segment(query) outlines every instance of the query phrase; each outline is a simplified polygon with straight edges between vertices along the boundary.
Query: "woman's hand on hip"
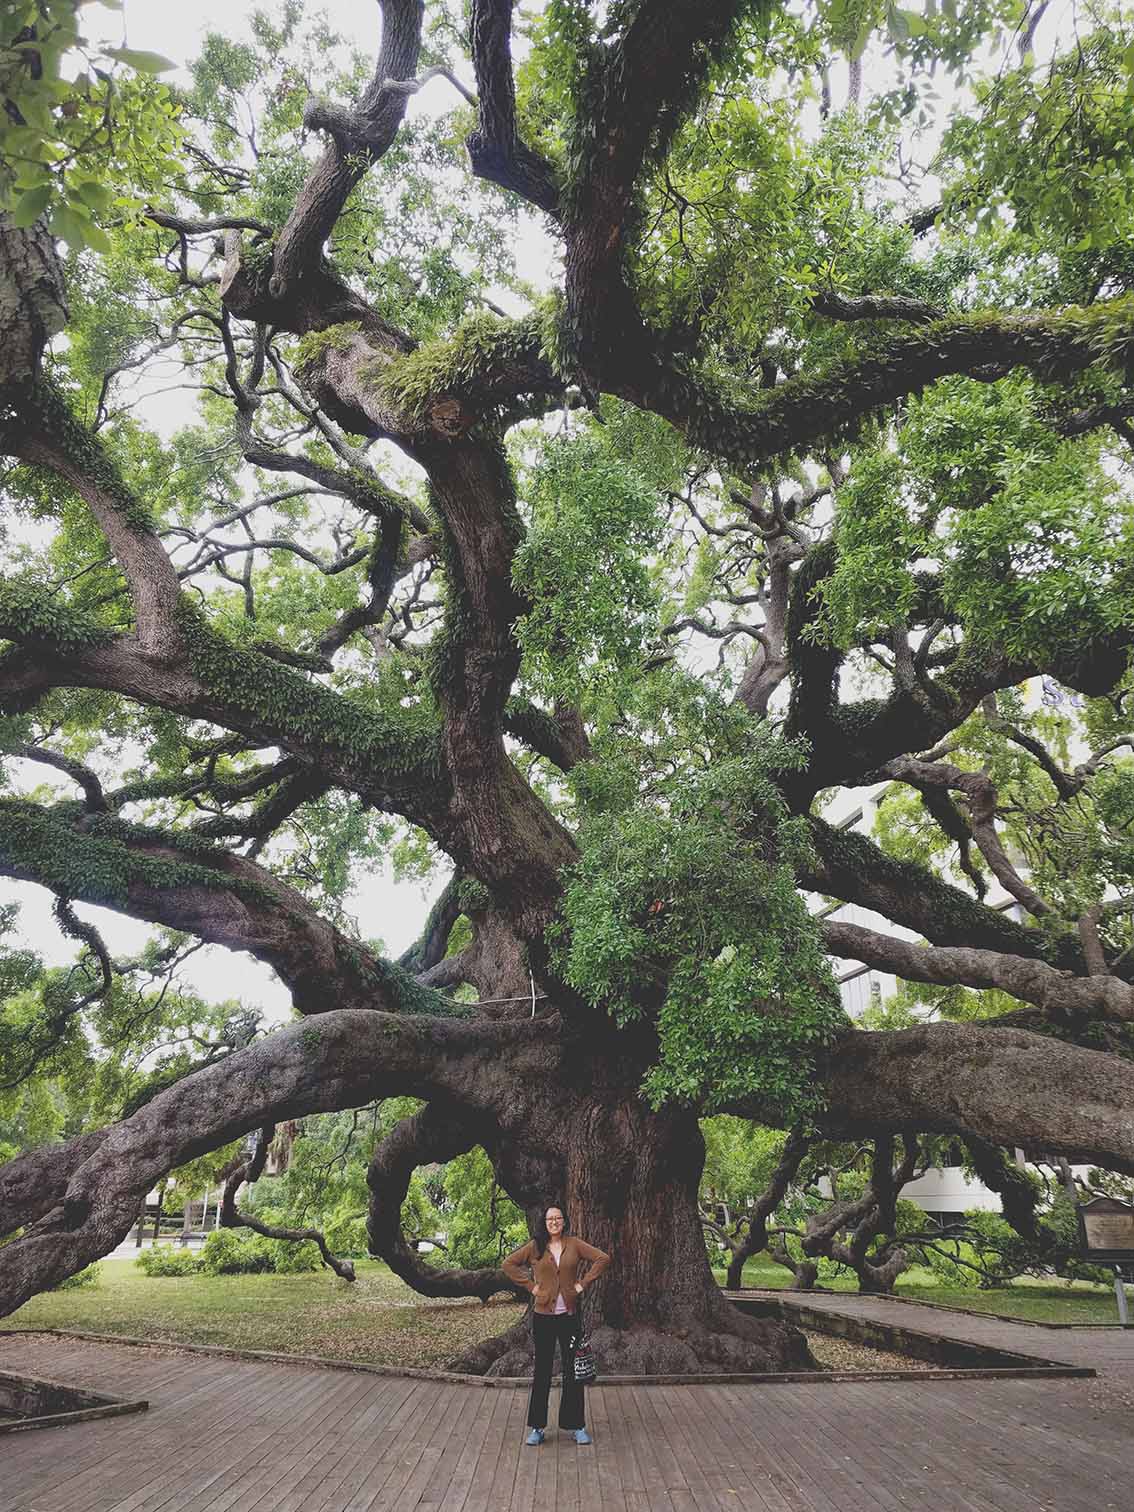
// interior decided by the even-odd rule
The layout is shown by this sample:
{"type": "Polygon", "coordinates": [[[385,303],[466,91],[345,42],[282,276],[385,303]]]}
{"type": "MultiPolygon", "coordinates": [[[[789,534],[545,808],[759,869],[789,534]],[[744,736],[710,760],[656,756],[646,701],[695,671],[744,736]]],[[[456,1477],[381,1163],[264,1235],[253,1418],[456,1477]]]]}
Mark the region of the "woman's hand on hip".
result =
{"type": "Polygon", "coordinates": [[[583,1292],[584,1288],[582,1284],[576,1281],[575,1286],[575,1290],[576,1294],[580,1294],[583,1292]]]}

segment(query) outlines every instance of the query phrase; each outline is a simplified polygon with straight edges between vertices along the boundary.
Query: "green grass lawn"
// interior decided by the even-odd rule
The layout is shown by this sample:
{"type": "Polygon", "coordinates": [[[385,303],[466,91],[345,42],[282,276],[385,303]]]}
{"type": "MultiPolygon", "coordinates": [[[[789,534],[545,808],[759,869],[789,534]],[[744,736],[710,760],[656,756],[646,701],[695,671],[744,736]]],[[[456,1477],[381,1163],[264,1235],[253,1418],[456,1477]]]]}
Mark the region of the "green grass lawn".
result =
{"type": "MultiPolygon", "coordinates": [[[[997,1313],[1034,1321],[1070,1323],[1117,1323],[1117,1306],[1113,1289],[1084,1282],[1048,1282],[1026,1279],[991,1291],[945,1286],[927,1269],[912,1266],[897,1282],[896,1295],[952,1307],[997,1313]]],[[[747,1262],[743,1274],[744,1286],[783,1289],[790,1283],[790,1274],[781,1266],[756,1260],[747,1262]]],[[[857,1288],[854,1277],[849,1273],[821,1283],[829,1290],[855,1292],[857,1288]]],[[[723,1285],[724,1271],[715,1273],[723,1285]]]]}
{"type": "MultiPolygon", "coordinates": [[[[98,1281],[93,1286],[38,1295],[9,1317],[0,1327],[74,1329],[175,1343],[184,1342],[321,1355],[391,1365],[445,1367],[466,1347],[505,1328],[522,1313],[518,1304],[484,1307],[475,1303],[445,1308],[427,1305],[379,1261],[358,1262],[358,1280],[350,1285],[327,1271],[295,1275],[194,1276],[174,1279],[145,1277],[129,1259],[103,1261],[98,1281]]],[[[1103,1286],[1025,1283],[993,1291],[962,1290],[936,1284],[930,1272],[914,1269],[900,1279],[898,1294],[952,1306],[1004,1313],[1039,1321],[1116,1323],[1114,1294],[1103,1286]]],[[[744,1272],[745,1286],[782,1288],[790,1278],[782,1267],[750,1261],[744,1272]]],[[[853,1291],[852,1277],[842,1277],[831,1284],[834,1289],[853,1291]]]]}
{"type": "Polygon", "coordinates": [[[171,1342],[185,1342],[322,1355],[396,1365],[443,1367],[467,1346],[506,1328],[522,1311],[518,1305],[483,1307],[476,1303],[446,1308],[420,1306],[423,1300],[378,1261],[357,1261],[358,1279],[352,1285],[323,1270],[316,1273],[148,1278],[128,1259],[104,1260],[95,1285],[36,1296],[1,1323],[0,1328],[67,1328],[171,1342]]]}

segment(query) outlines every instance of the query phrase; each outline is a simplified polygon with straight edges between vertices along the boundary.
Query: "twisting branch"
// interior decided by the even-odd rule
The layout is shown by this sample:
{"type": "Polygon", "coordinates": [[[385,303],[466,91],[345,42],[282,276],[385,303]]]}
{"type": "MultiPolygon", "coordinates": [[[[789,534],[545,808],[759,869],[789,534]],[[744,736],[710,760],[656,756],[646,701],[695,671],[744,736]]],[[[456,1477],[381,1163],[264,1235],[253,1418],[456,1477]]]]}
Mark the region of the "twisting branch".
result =
{"type": "Polygon", "coordinates": [[[424,1296],[479,1296],[483,1302],[499,1291],[524,1295],[499,1268],[439,1270],[423,1264],[404,1239],[400,1214],[413,1172],[420,1165],[449,1160],[483,1142],[486,1134],[454,1107],[441,1100],[434,1100],[418,1113],[399,1122],[376,1149],[366,1176],[371,1195],[368,1229],[371,1253],[383,1259],[396,1274],[424,1296]]]}
{"type": "Polygon", "coordinates": [[[779,1160],[765,1188],[746,1215],[746,1229],[742,1238],[724,1233],[719,1226],[709,1223],[703,1213],[701,1222],[721,1236],[730,1251],[726,1285],[729,1289],[741,1288],[743,1268],[748,1259],[768,1248],[769,1240],[768,1222],[785,1197],[811,1144],[811,1139],[796,1128],[789,1134],[779,1160]]]}
{"type": "Polygon", "coordinates": [[[939,947],[922,945],[837,920],[825,920],[821,925],[825,947],[834,955],[859,961],[908,981],[947,985],[961,985],[978,990],[999,989],[1025,1002],[1033,1003],[1054,1018],[1065,1022],[1086,1021],[1134,1022],[1134,987],[1111,974],[1099,946],[1097,959],[1084,956],[1092,975],[1080,978],[1039,961],[1005,953],[966,947],[939,947]]]}
{"type": "Polygon", "coordinates": [[[124,483],[98,438],[75,418],[64,395],[49,384],[42,383],[26,396],[20,410],[20,424],[11,429],[6,449],[28,462],[48,467],[66,481],[89,507],[126,577],[135,614],[139,646],[157,664],[173,663],[184,655],[184,640],[176,615],[180,590],[175,570],[145,511],[124,483]]]}
{"type": "Polygon", "coordinates": [[[0,875],[36,882],[74,899],[92,902],[250,954],[272,966],[291,991],[298,1011],[315,1015],[343,1006],[454,1016],[469,1011],[416,985],[408,976],[332,926],[300,894],[253,860],[211,847],[204,841],[106,819],[93,835],[73,815],[21,802],[0,803],[0,875]]]}
{"type": "Polygon", "coordinates": [[[52,767],[68,776],[83,789],[88,812],[104,812],[109,807],[98,776],[89,768],[77,761],[38,745],[19,744],[11,748],[11,755],[52,767]]]}
{"type": "Polygon", "coordinates": [[[418,78],[410,80],[397,80],[389,78],[384,80],[383,87],[388,92],[412,95],[418,92],[434,79],[440,77],[446,79],[474,109],[478,103],[476,96],[466,89],[454,73],[445,65],[436,65],[425,70],[418,78]]]}
{"type": "Polygon", "coordinates": [[[891,1241],[870,1255],[868,1246],[882,1234],[893,1235],[896,1223],[896,1202],[902,1187],[917,1175],[919,1139],[908,1134],[903,1137],[904,1153],[897,1167],[893,1166],[893,1135],[885,1134],[875,1140],[868,1182],[861,1198],[833,1200],[826,1210],[807,1219],[802,1240],[803,1253],[813,1259],[823,1256],[854,1269],[862,1292],[889,1292],[908,1263],[905,1251],[891,1241]]]}
{"type": "Polygon", "coordinates": [[[342,1279],[352,1282],[357,1278],[352,1261],[338,1258],[331,1252],[321,1231],[315,1228],[292,1228],[266,1224],[252,1215],[237,1208],[236,1198],[241,1186],[254,1184],[263,1173],[271,1143],[275,1135],[275,1125],[270,1123],[259,1131],[253,1153],[229,1174],[224,1184],[219,1221],[221,1227],[246,1227],[265,1237],[290,1242],[313,1241],[319,1249],[324,1264],[342,1279]]]}
{"type": "Polygon", "coordinates": [[[892,759],[867,779],[873,781],[896,780],[906,782],[920,791],[950,789],[963,793],[967,802],[969,823],[973,838],[993,873],[1005,889],[1035,916],[1040,917],[1052,912],[1051,906],[1019,875],[1008,856],[997,832],[998,794],[992,781],[984,771],[966,771],[942,761],[927,761],[908,756],[899,756],[892,759]]]}
{"type": "Polygon", "coordinates": [[[381,43],[375,73],[353,112],[334,111],[318,101],[309,104],[304,120],[310,128],[327,130],[333,141],[309,175],[275,246],[269,287],[272,297],[279,302],[292,293],[305,275],[315,271],[323,246],[330,235],[353,188],[393,142],[405,112],[408,96],[402,91],[385,89],[386,79],[403,80],[414,76],[419,53],[423,7],[418,0],[380,0],[382,15],[381,43]]]}
{"type": "Polygon", "coordinates": [[[487,1069],[504,1057],[525,1054],[514,1029],[337,1009],[315,1022],[293,1024],[184,1078],[111,1128],[20,1159],[11,1178],[7,1166],[0,1169],[0,1229],[31,1222],[25,1233],[0,1249],[0,1316],[111,1251],[127,1234],[147,1190],[170,1170],[268,1124],[309,1114],[361,1106],[380,1096],[414,1095],[426,1098],[456,1094],[475,1103],[487,1069]]]}

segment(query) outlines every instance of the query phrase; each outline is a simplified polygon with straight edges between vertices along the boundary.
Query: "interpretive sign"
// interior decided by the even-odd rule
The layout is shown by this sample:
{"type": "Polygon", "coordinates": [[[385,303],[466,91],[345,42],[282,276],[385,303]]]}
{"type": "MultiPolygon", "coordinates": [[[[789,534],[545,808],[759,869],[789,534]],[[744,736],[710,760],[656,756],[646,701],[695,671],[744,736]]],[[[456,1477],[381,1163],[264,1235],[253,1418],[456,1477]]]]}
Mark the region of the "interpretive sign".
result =
{"type": "Polygon", "coordinates": [[[1134,1264],[1134,1206],[1110,1197],[1099,1197],[1078,1205],[1078,1216],[1081,1248],[1085,1259],[1104,1263],[1134,1264]]]}

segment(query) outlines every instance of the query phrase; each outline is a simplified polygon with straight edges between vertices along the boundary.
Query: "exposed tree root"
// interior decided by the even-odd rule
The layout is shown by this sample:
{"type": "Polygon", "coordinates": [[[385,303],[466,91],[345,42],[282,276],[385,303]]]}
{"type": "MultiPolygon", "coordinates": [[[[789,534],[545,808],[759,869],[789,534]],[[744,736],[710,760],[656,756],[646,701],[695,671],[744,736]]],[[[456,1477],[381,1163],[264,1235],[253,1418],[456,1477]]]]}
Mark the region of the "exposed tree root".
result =
{"type": "MultiPolygon", "coordinates": [[[[620,1330],[604,1325],[588,1331],[602,1375],[634,1375],[759,1373],[816,1369],[804,1335],[790,1323],[751,1317],[723,1300],[706,1327],[704,1320],[674,1318],[664,1326],[639,1325],[620,1330]]],[[[534,1358],[530,1314],[520,1323],[464,1353],[450,1368],[490,1376],[524,1376],[532,1373],[534,1358]]]]}

